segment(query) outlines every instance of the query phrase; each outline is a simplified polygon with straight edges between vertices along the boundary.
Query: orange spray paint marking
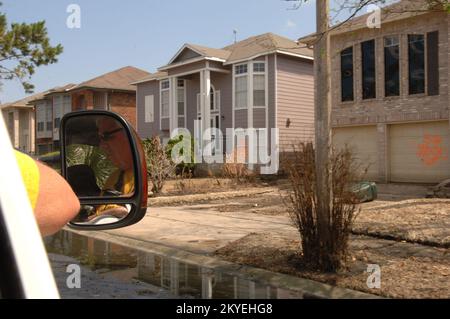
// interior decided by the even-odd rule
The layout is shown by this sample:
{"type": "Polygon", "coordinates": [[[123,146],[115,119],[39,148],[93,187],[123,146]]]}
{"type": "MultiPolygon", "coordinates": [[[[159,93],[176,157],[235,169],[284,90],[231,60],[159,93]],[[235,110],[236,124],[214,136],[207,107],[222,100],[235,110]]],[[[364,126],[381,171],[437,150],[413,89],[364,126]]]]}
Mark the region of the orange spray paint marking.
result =
{"type": "Polygon", "coordinates": [[[444,154],[444,149],[442,146],[442,137],[439,135],[433,135],[425,134],[423,143],[418,145],[418,150],[417,155],[423,162],[427,166],[433,166],[437,164],[441,160],[445,160],[448,158],[444,154]]]}

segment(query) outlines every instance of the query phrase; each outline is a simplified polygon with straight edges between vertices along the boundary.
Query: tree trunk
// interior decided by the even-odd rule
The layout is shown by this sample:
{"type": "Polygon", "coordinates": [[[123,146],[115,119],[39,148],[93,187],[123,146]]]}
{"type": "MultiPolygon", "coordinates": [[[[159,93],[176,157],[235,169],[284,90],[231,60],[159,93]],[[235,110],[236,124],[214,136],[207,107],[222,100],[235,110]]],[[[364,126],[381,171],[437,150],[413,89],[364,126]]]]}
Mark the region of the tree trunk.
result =
{"type": "Polygon", "coordinates": [[[330,58],[330,37],[328,32],[329,26],[329,0],[316,0],[316,21],[318,39],[314,46],[315,97],[315,142],[316,158],[315,158],[317,185],[317,208],[318,215],[317,217],[320,247],[320,251],[319,255],[321,260],[319,264],[326,268],[330,267],[327,255],[332,253],[331,231],[330,226],[330,214],[332,210],[332,188],[330,159],[331,155],[331,94],[330,89],[331,85],[330,58]]]}

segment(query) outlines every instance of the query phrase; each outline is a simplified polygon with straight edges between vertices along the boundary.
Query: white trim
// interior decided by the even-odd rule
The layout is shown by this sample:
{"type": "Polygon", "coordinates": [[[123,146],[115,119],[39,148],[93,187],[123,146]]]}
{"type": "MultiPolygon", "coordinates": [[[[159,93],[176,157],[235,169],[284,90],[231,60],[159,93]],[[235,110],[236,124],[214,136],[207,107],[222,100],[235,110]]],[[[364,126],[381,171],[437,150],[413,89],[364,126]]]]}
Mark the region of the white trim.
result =
{"type": "Polygon", "coordinates": [[[232,127],[234,130],[235,126],[235,109],[236,111],[235,104],[235,75],[234,77],[235,71],[235,65],[232,65],[232,127]]]}
{"type": "Polygon", "coordinates": [[[172,76],[171,78],[170,76],[169,101],[169,136],[172,137],[171,135],[174,130],[178,125],[178,124],[174,122],[178,120],[177,113],[178,113],[177,100],[177,78],[176,76],[172,76]]]}
{"type": "Polygon", "coordinates": [[[266,54],[265,61],[265,100],[266,104],[265,109],[265,113],[266,117],[265,124],[266,129],[268,130],[267,135],[268,136],[270,135],[269,122],[269,118],[268,114],[269,110],[269,101],[268,82],[269,64],[269,60],[267,55],[266,54]]]}
{"type": "Polygon", "coordinates": [[[309,60],[312,60],[313,62],[314,58],[312,57],[300,54],[293,53],[281,50],[276,50],[275,54],[276,53],[278,53],[286,55],[291,56],[297,57],[309,60]]]}
{"type": "Polygon", "coordinates": [[[247,64],[247,74],[248,78],[247,87],[247,110],[248,108],[247,115],[248,124],[247,122],[247,128],[253,128],[254,124],[253,119],[253,76],[254,73],[253,70],[253,61],[252,61],[248,63],[247,64]]]}
{"type": "Polygon", "coordinates": [[[186,85],[187,81],[184,79],[177,79],[177,84],[176,91],[177,89],[176,95],[177,99],[176,97],[177,118],[176,116],[177,121],[176,126],[178,127],[179,124],[178,119],[184,117],[184,128],[186,128],[187,123],[186,119],[187,105],[187,90],[186,85]],[[184,115],[179,115],[178,112],[178,90],[181,88],[179,87],[178,86],[178,81],[181,81],[179,80],[183,81],[184,101],[184,115]]]}
{"type": "Polygon", "coordinates": [[[222,69],[214,68],[209,67],[208,69],[211,71],[217,72],[219,73],[230,74],[230,72],[231,71],[222,69]]]}
{"type": "MultiPolygon", "coordinates": [[[[175,74],[174,76],[178,76],[179,77],[192,74],[199,73],[207,69],[211,71],[216,72],[227,74],[231,74],[229,70],[214,68],[208,67],[210,68],[202,68],[175,74]]],[[[154,81],[161,81],[168,78],[168,77],[169,76],[165,75],[163,76],[139,81],[130,83],[131,85],[135,85],[154,81]]]]}
{"type": "Polygon", "coordinates": [[[233,67],[233,72],[232,76],[233,80],[233,86],[232,90],[233,100],[233,109],[236,110],[248,110],[249,104],[248,106],[249,100],[249,91],[248,93],[249,87],[249,64],[251,63],[242,63],[238,64],[234,64],[233,67]],[[235,85],[236,81],[235,79],[239,77],[247,77],[247,106],[245,107],[237,107],[236,105],[236,101],[235,97],[236,91],[235,85]],[[247,67],[247,72],[242,74],[235,74],[236,72],[236,67],[241,65],[246,65],[247,67]]]}
{"type": "Polygon", "coordinates": [[[158,71],[163,71],[177,67],[197,62],[200,62],[206,59],[204,58],[206,57],[202,56],[200,57],[183,61],[172,64],[170,64],[157,68],[158,71]]]}
{"type": "MultiPolygon", "coordinates": [[[[139,125],[138,108],[138,91],[136,88],[135,96],[136,106],[135,110],[136,118],[136,132],[139,132],[139,125]]],[[[145,111],[145,95],[144,97],[144,113],[145,111]]],[[[144,122],[145,120],[145,114],[144,116],[144,122]]],[[[139,133],[138,134],[139,136],[139,133]]]]}
{"type": "Polygon", "coordinates": [[[131,84],[129,85],[136,85],[149,82],[158,80],[159,81],[163,79],[165,79],[169,76],[168,75],[164,75],[164,76],[157,77],[150,79],[145,79],[129,83],[131,84]]]}
{"type": "Polygon", "coordinates": [[[252,108],[267,108],[268,106],[268,57],[266,54],[264,61],[259,60],[251,62],[252,76],[252,81],[251,79],[252,85],[252,108]],[[264,82],[265,98],[265,105],[261,106],[254,106],[254,99],[253,92],[254,84],[253,86],[254,81],[254,77],[255,73],[257,75],[264,75],[264,79],[265,83],[264,82]],[[254,64],[258,64],[256,63],[264,64],[264,72],[254,72],[254,64]]]}
{"type": "Polygon", "coordinates": [[[310,60],[314,60],[314,58],[305,55],[288,52],[280,50],[276,49],[278,50],[274,50],[256,54],[252,56],[245,58],[237,60],[224,62],[224,65],[237,64],[238,64],[255,59],[262,56],[267,55],[278,53],[305,59],[310,60]]]}
{"type": "Polygon", "coordinates": [[[165,91],[169,90],[169,108],[170,106],[170,79],[168,78],[164,78],[159,81],[159,125],[159,131],[162,131],[162,120],[165,119],[169,118],[170,120],[170,113],[169,111],[169,116],[162,116],[162,92],[165,91]],[[167,79],[169,82],[169,88],[167,89],[162,89],[162,82],[166,81],[167,79]]]}
{"type": "Polygon", "coordinates": [[[163,71],[178,67],[189,64],[203,61],[207,61],[205,62],[212,61],[221,62],[223,63],[227,60],[219,59],[221,58],[209,57],[201,56],[201,57],[190,59],[172,64],[170,64],[157,68],[158,71],[163,71]]]}
{"type": "Polygon", "coordinates": [[[278,65],[277,54],[275,54],[274,57],[274,78],[275,78],[274,82],[275,87],[274,94],[274,128],[277,128],[278,126],[278,81],[278,65]]]}
{"type": "Polygon", "coordinates": [[[204,58],[208,61],[222,62],[222,63],[226,62],[226,60],[221,58],[215,57],[210,57],[208,56],[204,58]]]}

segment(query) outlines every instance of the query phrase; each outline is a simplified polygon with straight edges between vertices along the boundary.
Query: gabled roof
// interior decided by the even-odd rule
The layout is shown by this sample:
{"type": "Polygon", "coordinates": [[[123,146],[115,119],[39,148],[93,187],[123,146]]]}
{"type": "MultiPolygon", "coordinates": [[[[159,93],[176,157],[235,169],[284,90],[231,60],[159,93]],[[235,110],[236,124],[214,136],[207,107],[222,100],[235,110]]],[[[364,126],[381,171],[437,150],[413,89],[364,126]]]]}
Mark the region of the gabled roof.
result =
{"type": "Polygon", "coordinates": [[[139,80],[146,76],[150,75],[150,73],[140,69],[131,66],[127,66],[117,70],[107,73],[86,81],[79,84],[71,88],[69,91],[79,90],[84,88],[93,89],[105,89],[109,90],[130,91],[134,91],[137,89],[129,83],[139,80]]]}
{"type": "Polygon", "coordinates": [[[71,88],[77,85],[72,83],[60,87],[56,87],[51,89],[44,92],[40,95],[35,98],[29,100],[27,104],[32,105],[36,104],[36,102],[44,100],[50,97],[51,95],[59,93],[64,93],[68,91],[71,88]]]}
{"type": "MultiPolygon", "coordinates": [[[[386,23],[419,16],[431,12],[443,12],[441,4],[442,0],[432,1],[431,3],[423,0],[402,0],[381,8],[381,23],[386,23]]],[[[367,23],[367,18],[373,13],[368,13],[357,17],[356,17],[344,23],[336,25],[330,33],[331,35],[335,35],[352,31],[368,28],[367,23]]],[[[297,40],[311,45],[316,39],[316,34],[312,33],[297,40]]]]}
{"type": "Polygon", "coordinates": [[[261,35],[255,36],[225,47],[221,49],[217,49],[193,44],[184,44],[169,62],[168,64],[157,70],[161,71],[185,64],[203,60],[212,60],[224,63],[225,65],[247,60],[263,55],[278,52],[278,53],[294,55],[298,57],[313,60],[313,52],[308,48],[303,47],[296,42],[287,38],[271,33],[266,33],[261,35]],[[195,53],[192,58],[178,62],[177,58],[187,50],[190,50],[195,53]]]}
{"type": "Polygon", "coordinates": [[[224,50],[212,48],[207,47],[194,44],[184,44],[180,49],[173,57],[169,62],[168,65],[173,64],[177,59],[181,55],[185,52],[189,50],[192,51],[198,55],[197,57],[210,58],[214,58],[218,59],[223,60],[225,61],[231,53],[231,52],[224,50]]]}
{"type": "Polygon", "coordinates": [[[31,95],[19,100],[1,105],[0,107],[1,109],[12,108],[33,108],[33,104],[29,104],[31,101],[38,100],[43,98],[45,94],[46,94],[51,90],[47,90],[47,91],[42,92],[31,95]]]}
{"type": "Polygon", "coordinates": [[[264,34],[252,37],[223,48],[224,50],[231,51],[231,54],[228,58],[225,64],[229,64],[248,59],[264,54],[277,52],[297,55],[304,58],[312,59],[313,55],[312,50],[303,47],[296,42],[287,38],[271,33],[266,33],[264,34]]]}

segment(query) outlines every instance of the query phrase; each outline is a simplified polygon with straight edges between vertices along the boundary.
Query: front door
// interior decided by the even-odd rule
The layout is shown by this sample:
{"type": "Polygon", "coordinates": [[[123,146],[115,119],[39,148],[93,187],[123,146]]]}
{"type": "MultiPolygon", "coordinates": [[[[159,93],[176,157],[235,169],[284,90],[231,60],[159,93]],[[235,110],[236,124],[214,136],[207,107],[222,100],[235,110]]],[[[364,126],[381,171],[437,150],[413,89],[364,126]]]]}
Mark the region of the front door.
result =
{"type": "MultiPolygon", "coordinates": [[[[211,85],[210,94],[210,128],[216,128],[220,130],[220,91],[216,91],[213,85],[211,85]]],[[[220,142],[219,138],[215,132],[212,132],[211,137],[213,144],[212,155],[216,155],[216,150],[218,150],[220,146],[220,142]]],[[[198,113],[197,117],[201,122],[202,116],[201,118],[200,103],[200,94],[198,94],[197,101],[197,113],[198,113]]],[[[201,133],[204,130],[201,128],[201,133]]]]}

